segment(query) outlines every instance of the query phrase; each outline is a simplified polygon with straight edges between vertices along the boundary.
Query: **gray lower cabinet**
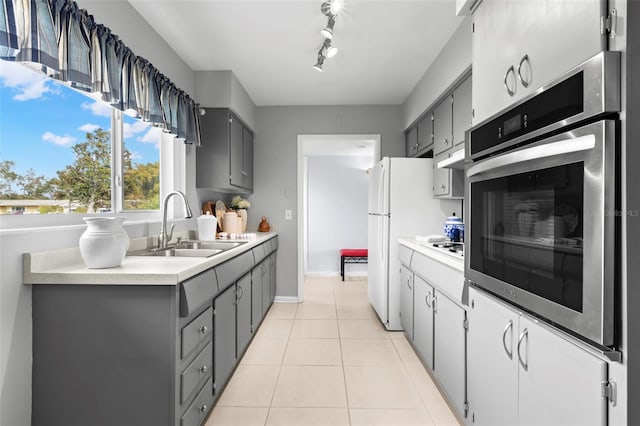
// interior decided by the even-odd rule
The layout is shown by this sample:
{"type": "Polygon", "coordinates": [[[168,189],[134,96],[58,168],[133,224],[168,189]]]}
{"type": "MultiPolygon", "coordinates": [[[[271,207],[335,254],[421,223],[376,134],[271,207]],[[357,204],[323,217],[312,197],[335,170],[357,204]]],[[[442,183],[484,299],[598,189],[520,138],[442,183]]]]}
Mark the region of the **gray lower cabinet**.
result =
{"type": "Polygon", "coordinates": [[[33,340],[32,401],[32,426],[197,426],[202,424],[225,385],[259,325],[256,315],[262,317],[269,308],[275,291],[275,258],[278,241],[274,238],[219,265],[184,281],[178,285],[32,285],[33,340]],[[258,282],[257,306],[253,303],[254,277],[254,249],[269,254],[262,259],[270,268],[258,282]],[[265,284],[268,304],[263,309],[265,284]]]}
{"type": "Polygon", "coordinates": [[[435,303],[433,307],[434,315],[434,350],[433,371],[441,386],[458,413],[466,415],[466,324],[466,312],[453,301],[436,289],[435,294],[435,303]]]}
{"type": "Polygon", "coordinates": [[[405,332],[410,339],[414,339],[414,292],[413,288],[414,284],[414,275],[412,271],[403,265],[400,271],[401,299],[401,324],[405,331],[405,332]]]}
{"type": "Polygon", "coordinates": [[[469,368],[468,375],[470,416],[473,424],[497,426],[505,425],[607,425],[607,399],[603,397],[603,385],[609,381],[607,362],[592,354],[542,324],[537,320],[520,313],[511,307],[472,287],[469,291],[469,325],[468,344],[469,368]],[[491,391],[487,392],[487,383],[491,383],[491,391]]]}
{"type": "Polygon", "coordinates": [[[228,288],[214,300],[214,385],[214,394],[218,396],[229,378],[236,364],[236,292],[235,285],[228,288]]]}
{"type": "Polygon", "coordinates": [[[248,273],[236,282],[236,308],[237,330],[237,358],[241,357],[248,345],[253,335],[252,320],[251,287],[251,273],[248,273]]]}
{"type": "Polygon", "coordinates": [[[414,339],[413,343],[416,351],[425,363],[432,371],[434,366],[434,316],[433,309],[434,291],[433,287],[420,277],[416,275],[414,277],[414,325],[413,329],[414,339]]]}

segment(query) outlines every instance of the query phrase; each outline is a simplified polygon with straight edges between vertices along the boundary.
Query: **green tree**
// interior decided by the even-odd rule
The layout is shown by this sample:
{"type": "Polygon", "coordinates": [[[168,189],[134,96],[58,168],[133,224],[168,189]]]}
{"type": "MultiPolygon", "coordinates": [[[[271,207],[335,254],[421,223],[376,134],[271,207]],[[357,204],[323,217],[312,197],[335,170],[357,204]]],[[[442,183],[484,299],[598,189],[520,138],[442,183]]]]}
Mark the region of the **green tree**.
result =
{"type": "Polygon", "coordinates": [[[159,191],[160,187],[159,176],[159,162],[131,165],[131,162],[127,167],[127,151],[125,151],[125,168],[124,172],[125,204],[126,209],[159,209],[159,191]]]}
{"type": "Polygon", "coordinates": [[[17,183],[19,176],[14,170],[15,165],[15,161],[6,160],[4,161],[0,161],[0,199],[14,199],[16,195],[13,188],[17,183]]]}
{"type": "Polygon", "coordinates": [[[94,213],[97,208],[110,206],[111,198],[110,182],[111,178],[110,161],[111,157],[110,140],[110,134],[98,128],[92,133],[87,133],[85,142],[77,143],[72,148],[76,157],[74,163],[63,170],[57,172],[57,177],[54,182],[56,189],[55,198],[74,200],[87,206],[87,213],[94,213]]]}
{"type": "Polygon", "coordinates": [[[17,179],[17,185],[22,191],[22,198],[35,199],[50,199],[53,192],[52,181],[47,179],[44,175],[37,175],[33,169],[29,169],[26,173],[17,179]]]}

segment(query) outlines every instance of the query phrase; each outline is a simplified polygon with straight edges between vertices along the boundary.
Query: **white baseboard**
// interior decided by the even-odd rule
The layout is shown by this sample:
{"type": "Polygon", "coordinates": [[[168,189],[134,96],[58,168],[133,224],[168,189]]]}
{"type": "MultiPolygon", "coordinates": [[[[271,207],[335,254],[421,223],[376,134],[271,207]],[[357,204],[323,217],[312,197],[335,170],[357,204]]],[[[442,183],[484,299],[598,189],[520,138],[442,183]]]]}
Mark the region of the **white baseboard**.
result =
{"type": "Polygon", "coordinates": [[[299,301],[297,296],[276,296],[274,302],[281,303],[298,303],[299,301]]]}
{"type": "MultiPolygon", "coordinates": [[[[320,277],[331,277],[340,276],[340,272],[330,271],[328,272],[309,272],[305,273],[305,276],[315,277],[319,276],[320,277]]],[[[348,276],[357,276],[359,277],[368,276],[368,271],[364,270],[366,271],[346,271],[345,273],[345,277],[348,276]]]]}

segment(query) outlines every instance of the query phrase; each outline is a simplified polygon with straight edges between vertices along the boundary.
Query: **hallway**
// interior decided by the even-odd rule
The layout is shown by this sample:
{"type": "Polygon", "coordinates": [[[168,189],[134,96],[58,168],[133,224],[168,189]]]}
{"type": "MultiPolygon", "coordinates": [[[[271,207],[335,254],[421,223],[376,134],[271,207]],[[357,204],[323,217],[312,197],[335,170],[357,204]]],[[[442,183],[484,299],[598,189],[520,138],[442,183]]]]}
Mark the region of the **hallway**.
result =
{"type": "Polygon", "coordinates": [[[354,278],[341,282],[339,277],[307,277],[305,281],[305,301],[301,304],[274,303],[205,426],[312,426],[390,426],[419,425],[455,426],[459,424],[407,341],[402,332],[387,332],[382,326],[367,299],[367,280],[354,278]]]}

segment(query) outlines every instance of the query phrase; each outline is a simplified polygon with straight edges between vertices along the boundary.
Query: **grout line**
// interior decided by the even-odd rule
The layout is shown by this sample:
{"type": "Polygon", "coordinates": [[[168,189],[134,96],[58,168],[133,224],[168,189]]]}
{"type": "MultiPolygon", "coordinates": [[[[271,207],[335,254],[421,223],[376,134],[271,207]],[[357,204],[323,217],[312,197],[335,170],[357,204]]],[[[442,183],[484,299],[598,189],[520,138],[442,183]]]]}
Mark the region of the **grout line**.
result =
{"type": "Polygon", "coordinates": [[[340,332],[340,320],[338,316],[337,307],[336,288],[334,285],[334,306],[336,313],[336,317],[338,321],[337,325],[338,327],[338,339],[340,350],[341,368],[342,366],[344,388],[345,394],[347,414],[347,419],[350,426],[352,424],[349,398],[347,382],[344,360],[342,343],[343,339],[340,332]]]}

